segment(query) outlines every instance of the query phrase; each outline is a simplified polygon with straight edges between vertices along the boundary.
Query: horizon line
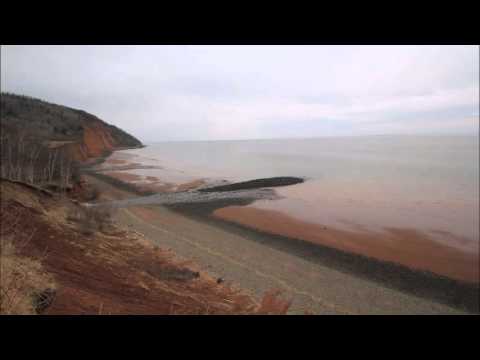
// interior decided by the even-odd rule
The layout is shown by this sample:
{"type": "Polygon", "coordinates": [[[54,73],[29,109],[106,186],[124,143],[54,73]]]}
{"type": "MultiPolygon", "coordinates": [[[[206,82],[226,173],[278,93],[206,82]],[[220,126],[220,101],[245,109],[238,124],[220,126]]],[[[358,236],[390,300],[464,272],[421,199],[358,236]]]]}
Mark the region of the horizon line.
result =
{"type": "Polygon", "coordinates": [[[148,143],[180,142],[211,142],[234,141],[255,141],[278,140],[306,140],[326,138],[334,138],[357,137],[365,137],[388,136],[466,136],[479,137],[480,134],[477,132],[466,132],[464,133],[391,133],[369,134],[360,134],[338,135],[323,135],[304,137],[282,137],[260,138],[247,138],[225,139],[182,139],[148,140],[143,140],[143,142],[148,143]]]}

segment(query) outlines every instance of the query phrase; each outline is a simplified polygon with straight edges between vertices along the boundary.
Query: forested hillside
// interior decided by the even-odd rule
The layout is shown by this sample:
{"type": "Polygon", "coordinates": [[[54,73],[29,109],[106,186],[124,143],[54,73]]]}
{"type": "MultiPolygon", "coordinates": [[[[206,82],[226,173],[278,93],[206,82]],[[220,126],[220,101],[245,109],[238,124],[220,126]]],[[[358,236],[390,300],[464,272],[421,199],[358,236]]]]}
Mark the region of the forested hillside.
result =
{"type": "Polygon", "coordinates": [[[138,147],[143,146],[139,140],[122,130],[84,111],[50,103],[30,97],[5,93],[1,93],[0,151],[1,159],[1,177],[12,180],[22,181],[34,184],[50,184],[54,182],[62,188],[68,188],[78,166],[94,159],[105,156],[116,149],[138,147]]]}
{"type": "Polygon", "coordinates": [[[9,131],[21,129],[31,135],[43,140],[56,141],[82,141],[86,127],[99,127],[107,131],[112,139],[115,146],[120,147],[134,147],[141,146],[141,142],[131,135],[113,125],[108,124],[95,116],[84,111],[50,103],[30,97],[5,93],[1,93],[1,120],[2,130],[9,131]]]}

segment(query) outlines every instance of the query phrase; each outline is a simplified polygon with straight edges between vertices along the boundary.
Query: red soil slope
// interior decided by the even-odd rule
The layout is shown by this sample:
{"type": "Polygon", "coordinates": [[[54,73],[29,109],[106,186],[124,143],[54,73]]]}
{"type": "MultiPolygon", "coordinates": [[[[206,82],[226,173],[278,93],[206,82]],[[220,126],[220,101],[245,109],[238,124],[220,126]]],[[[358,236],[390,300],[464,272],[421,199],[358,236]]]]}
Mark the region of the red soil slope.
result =
{"type": "Polygon", "coordinates": [[[108,128],[100,123],[89,125],[84,125],[84,130],[83,139],[77,143],[69,144],[69,149],[73,158],[78,161],[83,162],[89,159],[99,157],[103,155],[107,152],[113,151],[118,145],[113,138],[108,128]]]}
{"type": "Polygon", "coordinates": [[[79,224],[71,220],[69,214],[78,206],[68,200],[48,196],[33,189],[6,181],[0,181],[2,209],[0,218],[3,222],[4,215],[21,210],[18,227],[24,230],[35,230],[31,239],[21,246],[20,255],[41,260],[44,269],[55,277],[56,289],[54,300],[44,313],[49,314],[243,314],[254,313],[257,309],[256,303],[248,296],[235,289],[222,284],[217,284],[216,280],[201,272],[196,272],[193,265],[181,262],[169,251],[158,248],[140,234],[121,228],[117,225],[107,232],[99,231],[85,236],[79,224]]]}

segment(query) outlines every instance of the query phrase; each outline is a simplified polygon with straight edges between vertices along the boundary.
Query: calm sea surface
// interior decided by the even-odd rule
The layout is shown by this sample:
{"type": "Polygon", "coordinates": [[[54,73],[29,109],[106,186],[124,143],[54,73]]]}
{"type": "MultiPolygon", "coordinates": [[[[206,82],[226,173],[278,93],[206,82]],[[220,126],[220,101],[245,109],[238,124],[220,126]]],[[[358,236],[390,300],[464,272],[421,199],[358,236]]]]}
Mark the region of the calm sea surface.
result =
{"type": "Polygon", "coordinates": [[[156,176],[170,182],[201,178],[236,181],[275,176],[295,176],[304,177],[308,180],[303,184],[282,188],[277,191],[284,199],[273,201],[258,201],[251,206],[281,211],[304,221],[359,229],[366,228],[381,230],[386,227],[414,228],[426,232],[442,241],[452,242],[452,237],[458,239],[453,246],[461,247],[468,251],[478,251],[479,237],[479,138],[475,136],[366,136],[362,137],[341,137],[331,138],[233,141],[168,142],[149,144],[146,148],[116,152],[115,157],[125,156],[138,163],[160,166],[164,169],[146,169],[129,171],[146,176],[156,176]]]}

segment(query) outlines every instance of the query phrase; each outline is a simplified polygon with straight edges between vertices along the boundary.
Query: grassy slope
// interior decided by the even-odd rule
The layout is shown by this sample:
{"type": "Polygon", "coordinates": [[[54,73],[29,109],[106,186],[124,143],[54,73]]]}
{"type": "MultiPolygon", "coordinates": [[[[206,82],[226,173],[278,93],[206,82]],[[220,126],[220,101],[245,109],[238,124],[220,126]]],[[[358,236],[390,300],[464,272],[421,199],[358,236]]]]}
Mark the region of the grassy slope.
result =
{"type": "MultiPolygon", "coordinates": [[[[68,216],[79,206],[70,201],[48,196],[32,189],[6,181],[1,181],[2,207],[2,221],[5,214],[21,212],[22,216],[18,218],[18,226],[25,231],[33,234],[29,241],[20,246],[16,256],[20,259],[42,259],[42,269],[46,270],[45,286],[57,288],[54,302],[45,310],[46,314],[241,314],[254,313],[257,305],[251,298],[232,288],[217,284],[216,280],[202,273],[195,277],[195,270],[175,258],[174,254],[156,247],[140,234],[129,231],[116,225],[105,232],[98,231],[89,236],[83,234],[80,226],[68,216]],[[53,276],[54,285],[50,283],[53,276]]],[[[24,295],[27,298],[33,294],[27,289],[24,295]]],[[[20,313],[29,313],[24,309],[20,309],[20,313]]],[[[37,287],[42,285],[38,282],[37,287]]]]}

